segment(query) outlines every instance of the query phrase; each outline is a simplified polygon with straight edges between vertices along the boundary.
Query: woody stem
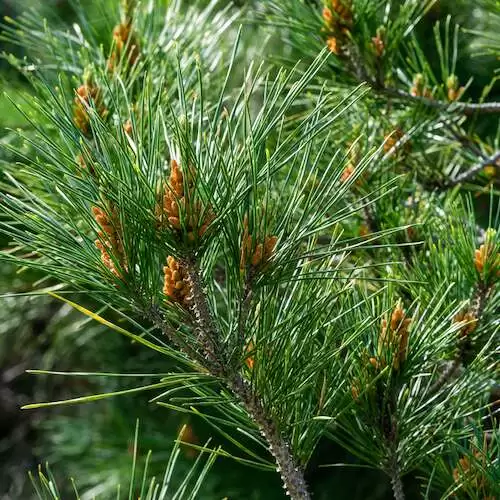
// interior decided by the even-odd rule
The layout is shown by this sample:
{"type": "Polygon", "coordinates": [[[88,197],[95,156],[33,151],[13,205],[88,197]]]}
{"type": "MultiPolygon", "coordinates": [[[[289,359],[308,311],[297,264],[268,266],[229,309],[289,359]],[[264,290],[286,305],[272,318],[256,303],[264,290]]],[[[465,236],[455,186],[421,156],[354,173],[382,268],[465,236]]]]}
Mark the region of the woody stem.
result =
{"type": "Polygon", "coordinates": [[[237,398],[257,425],[261,433],[268,443],[268,447],[276,462],[285,490],[293,500],[311,500],[302,471],[296,462],[289,445],[280,432],[272,416],[252,386],[239,374],[236,368],[231,365],[229,355],[213,319],[203,286],[202,279],[194,262],[189,260],[184,262],[185,270],[191,287],[190,305],[202,343],[212,346],[211,354],[218,359],[209,361],[206,366],[214,376],[220,378],[237,398]]]}
{"type": "Polygon", "coordinates": [[[391,483],[395,500],[405,500],[405,497],[399,467],[397,460],[394,460],[390,471],[391,483]]]}

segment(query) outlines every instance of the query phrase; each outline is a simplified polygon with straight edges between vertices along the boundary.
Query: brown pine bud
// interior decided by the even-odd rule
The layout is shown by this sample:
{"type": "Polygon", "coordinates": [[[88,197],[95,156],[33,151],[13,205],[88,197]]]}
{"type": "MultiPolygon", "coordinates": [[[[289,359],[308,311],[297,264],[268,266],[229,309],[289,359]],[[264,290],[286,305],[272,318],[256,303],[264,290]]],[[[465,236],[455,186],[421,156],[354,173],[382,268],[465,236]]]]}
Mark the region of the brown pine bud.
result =
{"type": "Polygon", "coordinates": [[[478,320],[470,311],[465,310],[465,311],[458,313],[453,319],[453,323],[464,323],[460,330],[460,336],[464,337],[470,334],[475,330],[477,326],[478,320]]]}
{"type": "Polygon", "coordinates": [[[333,20],[333,16],[332,12],[328,7],[324,7],[322,13],[322,15],[326,25],[329,27],[330,27],[333,20]]]}
{"type": "Polygon", "coordinates": [[[401,366],[407,358],[408,345],[409,341],[409,329],[412,319],[408,317],[399,302],[391,314],[389,323],[386,319],[382,319],[381,328],[379,335],[377,352],[380,359],[387,359],[388,354],[392,352],[392,365],[395,370],[399,370],[401,366]]]}
{"type": "Polygon", "coordinates": [[[485,241],[479,248],[475,250],[474,257],[474,264],[477,272],[482,275],[487,268],[489,272],[494,278],[500,277],[500,253],[498,250],[498,245],[495,245],[494,238],[495,240],[496,231],[490,228],[486,232],[486,236],[485,241]]]}
{"type": "Polygon", "coordinates": [[[384,138],[383,150],[387,154],[396,158],[402,159],[407,154],[411,151],[411,142],[408,140],[402,140],[405,138],[405,134],[400,128],[396,128],[396,129],[387,134],[384,138]]]}
{"type": "Polygon", "coordinates": [[[129,118],[123,125],[123,127],[125,134],[130,135],[128,136],[132,135],[133,128],[132,123],[132,122],[129,118]]]}
{"type": "Polygon", "coordinates": [[[349,163],[342,173],[340,178],[340,182],[343,183],[347,182],[351,177],[356,169],[352,163],[349,163]]]}
{"type": "Polygon", "coordinates": [[[128,272],[128,267],[122,242],[121,227],[116,210],[112,210],[111,215],[99,207],[93,206],[92,210],[95,220],[102,230],[98,232],[99,239],[95,239],[95,246],[101,253],[101,261],[116,277],[123,278],[123,271],[128,272]]]}
{"type": "Polygon", "coordinates": [[[103,105],[101,92],[98,87],[90,83],[82,85],[77,89],[73,104],[73,120],[78,129],[85,135],[90,135],[90,120],[89,111],[92,101],[96,111],[102,118],[106,115],[107,111],[103,105]]]}
{"type": "Polygon", "coordinates": [[[341,46],[338,39],[333,36],[329,36],[327,39],[327,46],[330,51],[336,55],[340,55],[342,51],[341,46]]]}
{"type": "Polygon", "coordinates": [[[361,224],[359,228],[359,236],[364,237],[365,237],[370,234],[370,229],[367,224],[361,224]]]}
{"type": "Polygon", "coordinates": [[[124,58],[130,67],[134,65],[139,57],[140,52],[138,39],[132,29],[132,24],[130,21],[126,21],[115,26],[113,33],[113,42],[114,44],[113,51],[108,61],[108,68],[111,72],[115,69],[117,64],[121,62],[122,58],[124,58]]]}
{"type": "Polygon", "coordinates": [[[249,370],[253,370],[255,364],[255,360],[253,354],[251,354],[254,350],[255,346],[252,340],[250,340],[246,346],[245,348],[245,352],[247,355],[246,360],[245,358],[245,363],[249,369],[249,370]]]}
{"type": "Polygon", "coordinates": [[[248,221],[248,217],[245,216],[243,224],[243,232],[240,249],[240,271],[243,273],[248,265],[254,268],[254,270],[265,267],[271,258],[274,252],[277,241],[277,236],[266,236],[263,243],[257,243],[254,248],[254,238],[249,234],[248,221]]]}
{"type": "Polygon", "coordinates": [[[382,57],[383,53],[384,55],[385,46],[384,42],[381,37],[377,35],[376,37],[372,37],[372,45],[375,53],[378,58],[382,57]]]}
{"type": "Polygon", "coordinates": [[[183,446],[184,454],[189,458],[195,458],[198,454],[195,448],[188,446],[190,444],[195,445],[199,445],[199,440],[197,436],[194,431],[193,427],[188,423],[183,425],[179,432],[178,439],[187,445],[183,446]]]}
{"type": "Polygon", "coordinates": [[[359,385],[359,381],[355,380],[354,380],[351,386],[351,393],[353,400],[357,401],[359,400],[360,390],[359,385]]]}

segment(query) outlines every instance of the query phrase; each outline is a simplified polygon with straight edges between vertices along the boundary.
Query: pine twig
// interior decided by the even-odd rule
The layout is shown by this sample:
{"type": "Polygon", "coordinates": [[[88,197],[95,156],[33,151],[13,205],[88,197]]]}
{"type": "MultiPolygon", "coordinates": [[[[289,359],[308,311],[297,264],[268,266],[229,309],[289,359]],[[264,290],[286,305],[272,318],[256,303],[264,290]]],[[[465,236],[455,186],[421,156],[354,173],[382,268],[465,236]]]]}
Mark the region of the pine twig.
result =
{"type": "MultiPolygon", "coordinates": [[[[430,391],[431,396],[435,394],[449,381],[451,381],[462,366],[464,362],[466,343],[469,339],[466,337],[461,337],[459,343],[457,351],[453,360],[448,365],[435,383],[431,386],[430,391]]],[[[479,324],[487,301],[493,287],[487,287],[481,282],[477,284],[471,300],[471,313],[476,319],[476,329],[479,324]]]]}
{"type": "Polygon", "coordinates": [[[388,87],[382,87],[373,81],[368,81],[368,82],[376,92],[390,96],[415,102],[431,108],[442,110],[447,112],[463,114],[469,116],[476,114],[500,114],[500,102],[471,103],[459,102],[450,102],[432,99],[421,96],[414,96],[408,92],[396,88],[388,87]]]}
{"type": "Polygon", "coordinates": [[[311,498],[302,471],[296,463],[291,451],[288,443],[284,440],[272,419],[268,415],[263,405],[250,386],[240,375],[236,375],[230,384],[230,388],[243,404],[245,408],[257,424],[262,434],[266,440],[269,446],[269,450],[275,459],[285,489],[287,493],[292,499],[303,500],[308,500],[311,498]]]}
{"type": "Polygon", "coordinates": [[[207,357],[206,367],[212,375],[222,380],[243,405],[258,427],[261,433],[268,443],[269,450],[276,462],[278,470],[281,476],[284,488],[292,500],[310,500],[310,495],[302,471],[296,463],[288,443],[281,435],[273,419],[257,394],[230,363],[227,348],[223,343],[213,320],[203,286],[202,279],[194,262],[186,259],[183,264],[190,286],[189,308],[194,316],[198,335],[205,348],[207,357]]]}
{"type": "Polygon", "coordinates": [[[200,354],[179,335],[165,320],[157,306],[152,306],[149,311],[145,314],[146,318],[150,320],[154,326],[164,334],[175,346],[192,360],[199,363],[202,359],[200,354]]]}
{"type": "Polygon", "coordinates": [[[487,166],[492,165],[497,166],[497,168],[500,168],[500,151],[497,151],[496,153],[480,162],[475,165],[468,170],[460,174],[446,183],[445,187],[449,188],[468,180],[473,177],[487,166]]]}
{"type": "Polygon", "coordinates": [[[462,365],[462,350],[460,346],[455,355],[454,359],[450,362],[448,364],[436,382],[431,386],[430,391],[430,396],[432,396],[438,392],[447,382],[453,378],[462,365]]]}
{"type": "Polygon", "coordinates": [[[390,471],[391,479],[391,483],[395,500],[405,500],[404,490],[399,467],[397,460],[394,460],[390,471]]]}

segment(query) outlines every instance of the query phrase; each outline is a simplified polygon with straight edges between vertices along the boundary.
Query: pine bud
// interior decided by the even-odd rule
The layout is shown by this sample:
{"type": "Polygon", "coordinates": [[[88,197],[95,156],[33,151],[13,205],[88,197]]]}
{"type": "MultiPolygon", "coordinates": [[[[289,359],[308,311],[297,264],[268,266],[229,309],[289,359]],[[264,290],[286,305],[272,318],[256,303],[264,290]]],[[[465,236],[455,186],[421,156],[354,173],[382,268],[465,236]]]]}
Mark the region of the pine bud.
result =
{"type": "Polygon", "coordinates": [[[133,66],[136,62],[140,55],[139,42],[132,28],[132,23],[130,19],[115,26],[113,33],[113,50],[108,61],[108,69],[111,71],[115,70],[117,64],[121,62],[122,58],[125,60],[129,67],[133,66]]]}
{"type": "Polygon", "coordinates": [[[336,55],[340,55],[342,51],[342,49],[338,39],[333,36],[329,36],[327,39],[327,46],[330,51],[336,55]]]}
{"type": "Polygon", "coordinates": [[[243,273],[249,264],[254,270],[265,267],[271,258],[274,252],[277,241],[277,236],[266,236],[263,243],[258,243],[254,245],[255,238],[249,234],[248,217],[245,216],[243,224],[243,231],[242,242],[240,248],[240,271],[243,273]]]}
{"type": "Polygon", "coordinates": [[[352,4],[351,0],[330,0],[328,4],[323,9],[322,15],[325,27],[323,30],[328,33],[326,42],[327,46],[331,52],[337,55],[341,55],[346,41],[352,26],[353,19],[352,14],[352,4]]]}
{"type": "Polygon", "coordinates": [[[180,232],[184,230],[189,241],[193,242],[202,237],[215,217],[210,207],[204,209],[200,201],[194,201],[194,182],[195,172],[194,168],[190,168],[187,174],[188,178],[184,180],[184,175],[176,160],[172,160],[169,181],[165,186],[161,202],[157,205],[155,210],[158,227],[169,227],[174,230],[180,232]]]}
{"type": "Polygon", "coordinates": [[[472,333],[477,327],[478,319],[469,311],[465,310],[465,311],[458,313],[453,319],[453,323],[461,323],[465,324],[460,328],[460,336],[465,337],[472,333]]]}
{"type": "Polygon", "coordinates": [[[127,119],[123,125],[123,127],[125,134],[131,136],[132,134],[133,129],[132,122],[130,119],[127,119]]]}
{"type": "MultiPolygon", "coordinates": [[[[385,153],[394,153],[397,151],[391,151],[398,145],[398,150],[401,146],[397,144],[404,138],[405,134],[400,128],[397,128],[388,134],[384,138],[384,142],[383,149],[385,153]]],[[[407,140],[402,146],[402,151],[406,153],[410,151],[410,144],[407,140]]]]}
{"type": "Polygon", "coordinates": [[[340,179],[341,183],[344,183],[348,181],[354,173],[355,169],[354,165],[351,163],[349,163],[342,173],[340,179]]]}
{"type": "Polygon", "coordinates": [[[101,253],[101,261],[116,277],[123,278],[122,271],[128,272],[128,267],[122,242],[121,227],[115,208],[110,215],[101,208],[94,206],[92,210],[95,220],[102,230],[98,232],[99,239],[95,239],[95,246],[101,253]]]}
{"type": "Polygon", "coordinates": [[[333,16],[332,12],[328,7],[324,7],[323,10],[322,15],[326,25],[329,27],[330,27],[333,21],[333,16]]]}
{"type": "Polygon", "coordinates": [[[90,135],[90,121],[89,110],[92,102],[98,115],[102,117],[106,115],[107,111],[104,106],[100,89],[89,80],[89,82],[82,85],[76,90],[76,95],[74,99],[73,110],[73,120],[78,129],[85,135],[90,135]]]}
{"type": "Polygon", "coordinates": [[[447,79],[446,83],[448,100],[451,102],[458,100],[462,95],[465,89],[462,87],[459,88],[459,81],[457,75],[450,75],[447,79]]]}
{"type": "Polygon", "coordinates": [[[199,440],[197,436],[194,431],[193,427],[189,423],[185,423],[182,427],[179,432],[178,437],[179,440],[187,444],[183,446],[184,454],[189,458],[196,458],[197,454],[198,454],[195,448],[188,446],[190,444],[195,445],[199,444],[199,440]]]}
{"type": "Polygon", "coordinates": [[[382,57],[384,53],[385,49],[385,45],[384,41],[385,37],[385,29],[384,27],[380,27],[377,29],[376,36],[372,38],[372,45],[375,53],[378,58],[382,57]]]}
{"type": "Polygon", "coordinates": [[[247,356],[245,359],[245,363],[251,372],[253,370],[255,363],[254,355],[251,353],[253,352],[255,347],[253,342],[251,339],[246,346],[245,349],[245,354],[246,352],[247,356]]]}
{"type": "Polygon", "coordinates": [[[458,464],[453,471],[453,475],[455,482],[460,483],[475,491],[484,491],[487,484],[487,480],[480,466],[475,463],[478,461],[484,461],[486,457],[480,450],[474,450],[472,456],[464,456],[458,460],[458,464]]]}
{"type": "Polygon", "coordinates": [[[409,329],[412,319],[406,317],[406,314],[402,307],[399,301],[396,307],[391,314],[390,321],[382,320],[381,329],[378,341],[378,359],[385,359],[389,353],[392,353],[392,365],[395,370],[399,370],[402,365],[407,358],[408,345],[409,339],[409,329]]]}
{"type": "Polygon", "coordinates": [[[498,244],[495,243],[496,230],[489,228],[486,232],[485,242],[477,249],[475,250],[474,257],[474,263],[476,270],[482,277],[482,279],[488,279],[484,272],[489,276],[496,278],[500,277],[500,253],[498,249],[498,244]]]}
{"type": "Polygon", "coordinates": [[[370,229],[367,224],[364,224],[364,223],[360,225],[359,230],[359,236],[364,237],[365,237],[370,234],[370,229]]]}
{"type": "Polygon", "coordinates": [[[360,391],[359,382],[358,380],[354,380],[351,386],[351,393],[353,400],[358,401],[359,399],[360,391]]]}
{"type": "Polygon", "coordinates": [[[164,266],[163,270],[164,278],[164,284],[163,293],[167,296],[170,301],[178,303],[185,307],[189,304],[190,298],[191,286],[188,278],[181,264],[171,256],[167,256],[167,266],[164,266]]]}

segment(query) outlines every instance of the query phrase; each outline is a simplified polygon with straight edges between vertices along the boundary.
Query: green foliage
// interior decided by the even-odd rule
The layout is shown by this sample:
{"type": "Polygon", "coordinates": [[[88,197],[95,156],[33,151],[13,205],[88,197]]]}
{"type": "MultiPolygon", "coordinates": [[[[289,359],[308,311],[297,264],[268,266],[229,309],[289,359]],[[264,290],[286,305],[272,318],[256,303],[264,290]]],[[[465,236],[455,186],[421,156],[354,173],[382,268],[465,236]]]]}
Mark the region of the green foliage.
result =
{"type": "MultiPolygon", "coordinates": [[[[375,468],[388,476],[397,500],[413,481],[424,497],[494,498],[498,491],[498,410],[492,397],[498,385],[499,233],[498,173],[500,128],[495,120],[500,104],[492,101],[497,75],[491,75],[476,103],[472,80],[460,74],[461,29],[449,15],[435,22],[431,43],[420,35],[421,20],[433,14],[437,2],[333,1],[250,2],[241,8],[214,1],[192,5],[179,1],[124,2],[98,2],[99,22],[90,24],[85,6],[75,6],[77,19],[70,30],[49,27],[35,10],[5,23],[3,41],[22,46],[29,57],[5,56],[27,81],[30,89],[12,100],[26,124],[3,138],[0,230],[11,243],[0,259],[43,278],[21,294],[31,297],[48,292],[62,303],[63,332],[83,315],[88,318],[48,353],[36,375],[64,376],[68,384],[43,391],[39,402],[25,404],[24,409],[51,412],[43,427],[53,440],[48,458],[67,475],[75,475],[75,497],[112,496],[117,484],[126,482],[130,498],[220,498],[208,471],[217,456],[254,469],[256,475],[277,471],[288,494],[294,499],[327,498],[335,485],[315,482],[315,466],[342,466],[317,453],[323,446],[345,449],[345,465],[375,468]],[[195,423],[219,440],[214,448],[191,437],[187,443],[197,459],[187,470],[177,441],[167,459],[163,448],[145,457],[142,478],[137,471],[139,439],[136,431],[131,474],[122,448],[128,433],[126,414],[144,420],[144,441],[159,442],[173,436],[181,423],[195,423]],[[90,452],[83,425],[89,410],[78,410],[80,402],[94,405],[97,449],[90,452]],[[474,209],[472,195],[483,193],[487,210],[474,209]],[[131,402],[150,397],[148,406],[131,402]],[[240,19],[254,26],[239,28],[240,19]],[[260,41],[267,42],[264,59],[260,41]]],[[[33,481],[39,498],[68,498],[48,468],[33,481]]],[[[276,490],[272,479],[268,492],[227,482],[222,494],[259,498],[276,490]]],[[[475,38],[478,57],[497,53],[485,36],[475,38]]],[[[14,330],[7,326],[1,340],[7,343],[14,330]]],[[[484,1],[479,10],[484,14],[495,7],[484,1]]]]}

